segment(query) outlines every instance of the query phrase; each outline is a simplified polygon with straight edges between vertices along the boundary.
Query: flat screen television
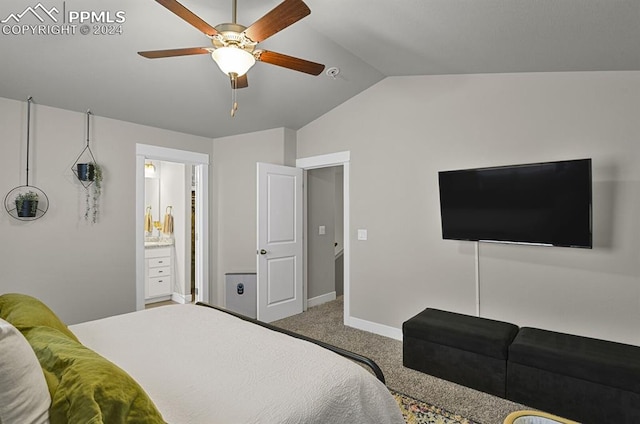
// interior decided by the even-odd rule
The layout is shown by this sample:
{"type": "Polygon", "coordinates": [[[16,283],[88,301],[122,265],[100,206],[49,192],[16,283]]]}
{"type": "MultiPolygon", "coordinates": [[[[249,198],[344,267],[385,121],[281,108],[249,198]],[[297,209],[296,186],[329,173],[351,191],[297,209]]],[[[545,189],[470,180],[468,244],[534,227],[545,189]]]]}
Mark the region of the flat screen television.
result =
{"type": "Polygon", "coordinates": [[[569,247],[592,248],[592,194],[591,159],[561,161],[439,172],[439,183],[442,230],[443,239],[521,243],[569,247]]]}

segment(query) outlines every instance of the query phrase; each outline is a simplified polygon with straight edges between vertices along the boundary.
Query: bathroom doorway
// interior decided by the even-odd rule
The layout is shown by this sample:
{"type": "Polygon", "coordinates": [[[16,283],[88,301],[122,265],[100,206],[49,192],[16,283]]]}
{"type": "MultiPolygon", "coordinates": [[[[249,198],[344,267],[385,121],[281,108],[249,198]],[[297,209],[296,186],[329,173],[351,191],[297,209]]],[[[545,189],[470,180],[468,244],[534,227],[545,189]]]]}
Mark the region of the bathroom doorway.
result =
{"type": "Polygon", "coordinates": [[[192,301],[209,302],[208,255],[208,171],[209,156],[205,154],[147,145],[136,144],[136,309],[145,309],[145,302],[171,300],[178,303],[188,303],[192,301]],[[169,220],[173,229],[169,231],[167,225],[169,220]]]}

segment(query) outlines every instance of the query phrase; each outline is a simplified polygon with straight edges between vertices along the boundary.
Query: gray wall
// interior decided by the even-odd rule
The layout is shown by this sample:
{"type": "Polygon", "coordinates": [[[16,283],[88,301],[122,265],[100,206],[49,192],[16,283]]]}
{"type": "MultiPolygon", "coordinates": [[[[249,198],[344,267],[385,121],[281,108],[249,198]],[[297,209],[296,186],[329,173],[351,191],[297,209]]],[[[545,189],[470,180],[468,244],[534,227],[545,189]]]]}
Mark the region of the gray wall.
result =
{"type": "Polygon", "coordinates": [[[593,158],[594,246],[593,250],[480,244],[481,315],[514,323],[640,344],[640,164],[640,72],[559,73],[507,74],[395,77],[386,79],[298,131],[298,158],[347,150],[351,152],[350,182],[351,262],[351,316],[399,329],[403,321],[429,306],[475,315],[475,243],[441,239],[437,172],[442,170],[589,157],[593,158]],[[357,228],[368,228],[369,241],[356,240],[357,228]]]}
{"type": "MultiPolygon", "coordinates": [[[[428,306],[473,314],[475,310],[475,244],[441,239],[437,176],[439,170],[587,157],[593,158],[594,250],[480,244],[481,315],[527,325],[640,344],[640,194],[640,72],[558,73],[399,77],[386,79],[298,131],[279,129],[213,140],[117,121],[97,116],[92,117],[92,149],[105,171],[100,224],[91,226],[81,220],[83,192],[69,168],[84,145],[85,114],[33,105],[30,183],[46,191],[51,205],[47,215],[34,222],[22,222],[0,212],[0,292],[22,292],[41,297],[69,324],[135,310],[135,142],[212,154],[210,275],[214,302],[221,300],[224,272],[255,271],[255,161],[291,164],[293,159],[347,150],[351,151],[350,181],[351,261],[351,316],[398,329],[403,321],[428,306]],[[369,241],[356,241],[357,228],[369,229],[369,241]]],[[[3,153],[0,159],[0,189],[4,194],[24,182],[26,103],[0,98],[0,126],[3,136],[3,153]]]]}
{"type": "MultiPolygon", "coordinates": [[[[86,114],[38,105],[36,96],[32,105],[30,160],[30,184],[42,189],[49,198],[50,208],[43,217],[34,221],[19,221],[9,216],[2,207],[0,214],[0,293],[19,292],[36,296],[44,301],[69,324],[135,310],[135,168],[136,164],[135,143],[141,143],[211,154],[213,145],[210,139],[143,126],[101,117],[99,109],[91,119],[91,149],[104,171],[104,177],[99,224],[89,225],[82,219],[85,190],[75,178],[70,168],[86,142],[86,114]]],[[[26,148],[26,103],[0,97],[0,127],[2,135],[2,154],[0,158],[0,191],[3,197],[16,186],[25,184],[26,148]]]]}
{"type": "Polygon", "coordinates": [[[335,167],[314,169],[307,171],[307,235],[307,269],[308,299],[312,299],[335,291],[335,255],[334,251],[335,233],[335,225],[334,221],[335,211],[335,167]],[[319,226],[325,226],[325,234],[319,234],[319,226]]]}
{"type": "Polygon", "coordinates": [[[335,167],[335,216],[335,239],[337,243],[334,250],[336,255],[335,264],[335,283],[336,295],[340,296],[344,295],[344,209],[344,174],[343,166],[335,167]]]}
{"type": "Polygon", "coordinates": [[[256,213],[257,207],[256,176],[256,162],[263,162],[293,166],[295,165],[295,132],[288,129],[281,128],[265,131],[214,139],[213,169],[214,205],[218,222],[216,234],[218,270],[213,290],[214,297],[213,303],[224,304],[224,273],[256,272],[256,213]]]}
{"type": "Polygon", "coordinates": [[[344,182],[343,166],[334,167],[335,171],[335,212],[334,216],[335,220],[335,240],[337,244],[335,247],[335,253],[337,254],[344,250],[344,198],[343,200],[344,190],[343,186],[344,182]]]}

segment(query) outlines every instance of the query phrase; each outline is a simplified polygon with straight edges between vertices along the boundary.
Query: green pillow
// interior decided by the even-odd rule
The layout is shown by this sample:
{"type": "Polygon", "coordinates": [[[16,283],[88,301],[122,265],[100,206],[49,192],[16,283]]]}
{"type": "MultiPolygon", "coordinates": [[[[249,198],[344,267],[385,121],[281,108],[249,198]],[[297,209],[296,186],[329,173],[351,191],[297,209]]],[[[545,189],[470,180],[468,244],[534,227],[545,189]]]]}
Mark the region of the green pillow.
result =
{"type": "Polygon", "coordinates": [[[56,329],[48,327],[33,327],[23,332],[36,354],[44,372],[51,395],[50,423],[115,424],[123,423],[140,424],[164,423],[162,417],[149,397],[135,380],[120,368],[90,349],[71,339],[56,329]]]}
{"type": "Polygon", "coordinates": [[[76,337],[56,315],[52,310],[39,300],[33,297],[22,294],[11,293],[0,296],[0,317],[11,324],[22,332],[27,329],[38,326],[50,327],[60,331],[72,339],[78,341],[76,337]]]}

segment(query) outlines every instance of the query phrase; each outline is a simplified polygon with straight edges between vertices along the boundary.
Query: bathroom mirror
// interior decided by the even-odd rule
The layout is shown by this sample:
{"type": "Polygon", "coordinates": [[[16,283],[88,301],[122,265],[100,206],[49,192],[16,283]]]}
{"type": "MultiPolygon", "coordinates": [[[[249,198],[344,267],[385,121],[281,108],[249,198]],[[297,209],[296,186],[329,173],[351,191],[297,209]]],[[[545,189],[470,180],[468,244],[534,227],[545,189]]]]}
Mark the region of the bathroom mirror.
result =
{"type": "Polygon", "coordinates": [[[147,212],[149,207],[151,207],[151,211],[152,221],[159,221],[161,218],[160,195],[160,164],[153,161],[146,161],[145,166],[145,213],[147,212]]]}

